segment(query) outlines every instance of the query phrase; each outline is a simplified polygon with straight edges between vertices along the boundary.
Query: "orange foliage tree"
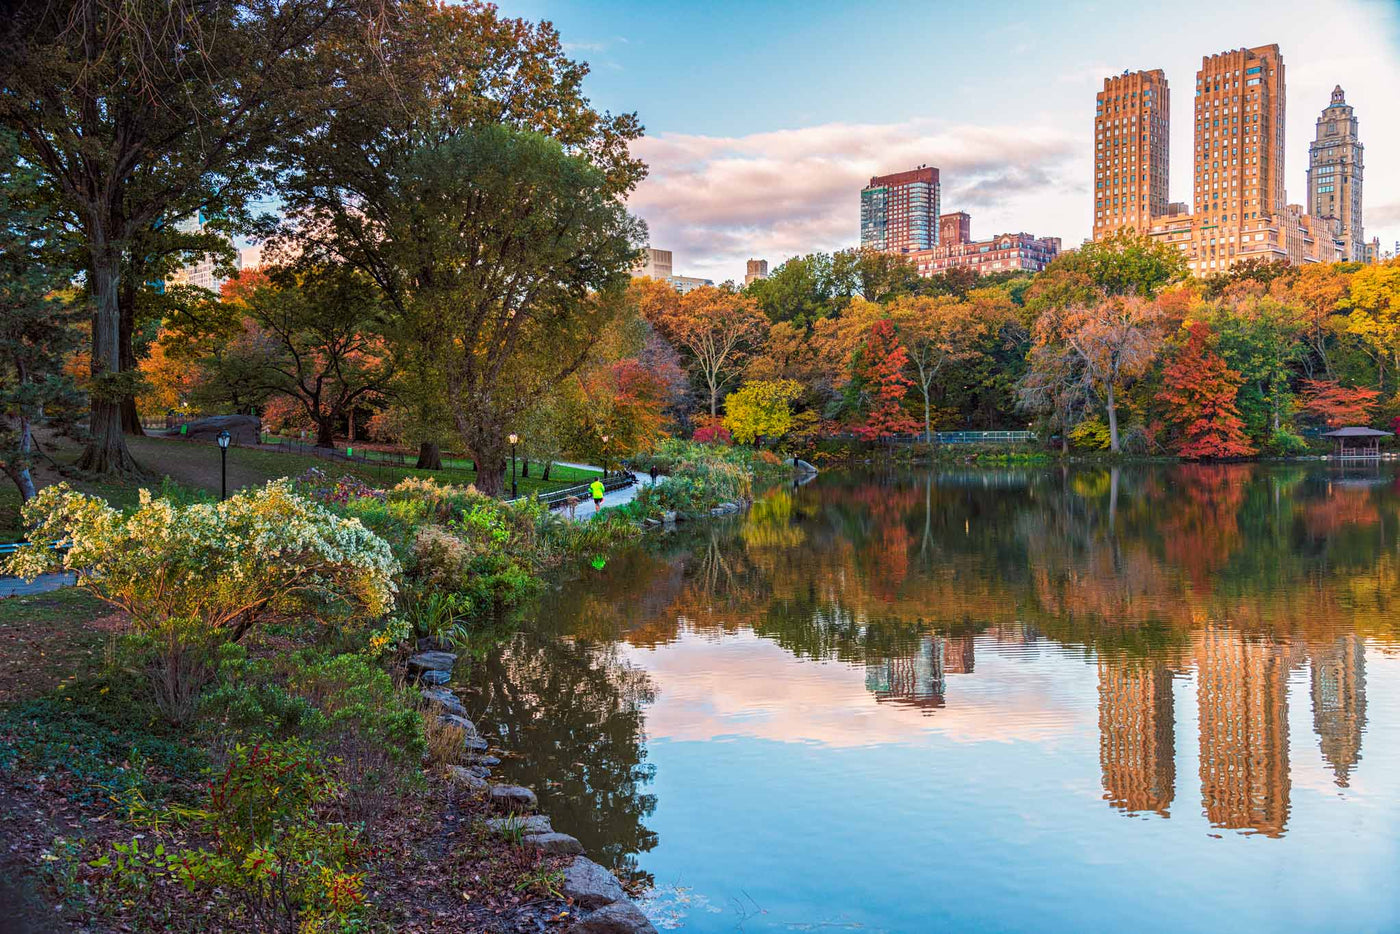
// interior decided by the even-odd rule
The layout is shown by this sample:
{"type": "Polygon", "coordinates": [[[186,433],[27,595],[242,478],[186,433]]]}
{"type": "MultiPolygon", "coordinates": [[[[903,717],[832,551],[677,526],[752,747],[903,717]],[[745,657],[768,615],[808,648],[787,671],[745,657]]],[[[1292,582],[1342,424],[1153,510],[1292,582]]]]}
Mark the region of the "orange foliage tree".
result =
{"type": "Polygon", "coordinates": [[[640,279],[630,288],[642,314],[669,341],[689,357],[696,375],[708,394],[710,416],[719,416],[719,399],[725,388],[739,376],[751,352],[761,345],[768,329],[768,323],[753,298],[716,287],[702,286],[682,296],[665,295],[666,286],[640,279]]]}
{"type": "Polygon", "coordinates": [[[1163,388],[1157,397],[1169,406],[1168,419],[1180,432],[1177,454],[1187,459],[1238,457],[1254,454],[1254,449],[1244,432],[1244,424],[1235,405],[1242,379],[1211,346],[1211,330],[1203,321],[1189,326],[1187,343],[1163,374],[1163,388]]]}
{"type": "Polygon", "coordinates": [[[1361,387],[1346,388],[1336,380],[1304,380],[1302,384],[1303,392],[1303,410],[1321,419],[1330,429],[1351,425],[1365,425],[1370,419],[1372,410],[1380,395],[1377,390],[1361,387]]]}

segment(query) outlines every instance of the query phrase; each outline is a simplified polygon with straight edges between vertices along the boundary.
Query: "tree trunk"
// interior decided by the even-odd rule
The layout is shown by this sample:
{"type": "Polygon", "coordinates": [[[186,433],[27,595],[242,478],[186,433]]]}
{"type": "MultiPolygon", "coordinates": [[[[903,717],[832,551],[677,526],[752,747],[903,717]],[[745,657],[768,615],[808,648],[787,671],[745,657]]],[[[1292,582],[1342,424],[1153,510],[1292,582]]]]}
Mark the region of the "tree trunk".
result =
{"type": "Polygon", "coordinates": [[[33,444],[30,421],[28,417],[21,414],[18,418],[18,464],[6,464],[4,471],[15,484],[18,489],[21,503],[27,502],[36,495],[36,490],[29,467],[27,466],[28,456],[33,448],[33,444]]]}
{"type": "Polygon", "coordinates": [[[548,481],[550,478],[550,474],[553,464],[552,460],[545,463],[545,464],[542,476],[542,481],[548,481]]]}
{"type": "Polygon", "coordinates": [[[1110,443],[1110,449],[1112,453],[1119,453],[1120,449],[1114,388],[1111,382],[1107,385],[1107,410],[1109,423],[1110,443]]]}
{"type": "Polygon", "coordinates": [[[439,470],[443,469],[440,447],[436,442],[422,441],[417,461],[415,465],[416,469],[439,470]]]}
{"type": "Polygon", "coordinates": [[[925,440],[926,444],[932,443],[931,424],[931,408],[928,390],[925,388],[923,392],[925,423],[925,440]]]}
{"type": "Polygon", "coordinates": [[[529,478],[529,459],[527,454],[522,457],[522,467],[521,478],[529,478]]]}
{"type": "Polygon", "coordinates": [[[505,491],[505,476],[507,461],[504,446],[496,445],[486,449],[475,450],[477,469],[475,485],[481,493],[491,496],[501,496],[505,491]]]}
{"type": "Polygon", "coordinates": [[[712,417],[717,417],[717,386],[712,383],[710,389],[710,413],[712,417]]]}
{"type": "Polygon", "coordinates": [[[316,447],[334,448],[334,419],[332,415],[316,419],[316,447]]]}
{"type": "MultiPolygon", "coordinates": [[[[116,374],[121,373],[119,288],[120,284],[120,259],[117,249],[104,242],[92,242],[91,287],[95,305],[92,334],[92,373],[95,378],[105,373],[116,374]]],[[[99,388],[91,397],[90,439],[76,466],[81,471],[105,475],[133,475],[141,472],[126,444],[123,434],[120,399],[109,398],[99,388]]]]}
{"type": "MultiPolygon", "coordinates": [[[[138,369],[134,351],[133,340],[135,305],[140,282],[123,281],[119,293],[119,349],[120,371],[125,372],[133,372],[138,369]]],[[[144,436],[144,431],[141,425],[135,396],[127,395],[120,400],[122,429],[125,434],[135,436],[144,436]]]]}

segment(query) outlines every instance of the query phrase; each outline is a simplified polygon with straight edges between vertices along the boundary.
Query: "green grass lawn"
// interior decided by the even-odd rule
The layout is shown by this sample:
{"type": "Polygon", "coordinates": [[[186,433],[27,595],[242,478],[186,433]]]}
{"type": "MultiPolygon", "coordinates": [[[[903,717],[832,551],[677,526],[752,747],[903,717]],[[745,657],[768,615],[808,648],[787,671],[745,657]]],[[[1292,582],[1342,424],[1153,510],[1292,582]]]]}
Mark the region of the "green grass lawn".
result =
{"type": "MultiPolygon", "coordinates": [[[[138,481],[108,482],[66,477],[45,463],[35,470],[35,483],[41,487],[64,480],[80,491],[105,498],[116,507],[126,508],[136,504],[140,488],[158,490],[165,478],[180,488],[218,495],[220,486],[220,452],[215,444],[154,437],[134,437],[127,440],[133,456],[148,474],[138,481]]],[[[437,478],[441,483],[473,484],[477,477],[467,460],[444,460],[444,471],[428,471],[386,463],[364,464],[322,459],[309,454],[235,447],[228,449],[227,481],[230,492],[283,477],[297,477],[313,466],[332,477],[353,475],[376,487],[390,487],[409,476],[437,478]]],[[[598,472],[555,466],[547,483],[538,478],[543,466],[534,463],[531,478],[516,477],[521,495],[554,490],[591,480],[598,472]]],[[[0,490],[0,542],[12,542],[22,537],[18,492],[8,481],[0,490]]],[[[81,453],[81,446],[68,438],[44,439],[45,449],[62,465],[72,465],[81,453]]]]}

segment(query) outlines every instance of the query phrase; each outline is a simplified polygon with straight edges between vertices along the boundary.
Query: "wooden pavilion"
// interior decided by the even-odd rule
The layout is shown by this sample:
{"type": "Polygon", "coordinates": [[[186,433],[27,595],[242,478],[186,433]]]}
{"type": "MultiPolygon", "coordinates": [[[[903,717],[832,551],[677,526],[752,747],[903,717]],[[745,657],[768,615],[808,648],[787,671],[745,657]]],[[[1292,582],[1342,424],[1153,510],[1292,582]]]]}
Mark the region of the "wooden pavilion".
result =
{"type": "Polygon", "coordinates": [[[1324,437],[1333,438],[1336,442],[1336,456],[1340,458],[1376,458],[1380,456],[1379,444],[1380,438],[1392,436],[1392,432],[1357,426],[1347,426],[1324,434],[1324,437]]]}

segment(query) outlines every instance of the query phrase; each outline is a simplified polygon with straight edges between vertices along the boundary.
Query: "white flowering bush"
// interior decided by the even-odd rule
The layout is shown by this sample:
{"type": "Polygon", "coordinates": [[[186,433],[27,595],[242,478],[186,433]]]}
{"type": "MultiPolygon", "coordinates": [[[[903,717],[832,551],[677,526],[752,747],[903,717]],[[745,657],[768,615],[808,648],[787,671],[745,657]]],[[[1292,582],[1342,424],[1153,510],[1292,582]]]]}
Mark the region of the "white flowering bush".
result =
{"type": "Polygon", "coordinates": [[[294,492],[289,482],[282,479],[216,503],[176,504],[141,490],[139,506],[127,514],[113,509],[102,500],[75,492],[64,483],[46,488],[23,507],[31,544],[23,547],[7,562],[7,572],[27,578],[49,571],[72,571],[80,586],[129,613],[137,633],[166,634],[178,632],[201,634],[215,642],[236,641],[256,625],[300,615],[324,620],[367,620],[383,616],[392,606],[398,566],[387,544],[356,519],[342,517],[294,492]]]}

